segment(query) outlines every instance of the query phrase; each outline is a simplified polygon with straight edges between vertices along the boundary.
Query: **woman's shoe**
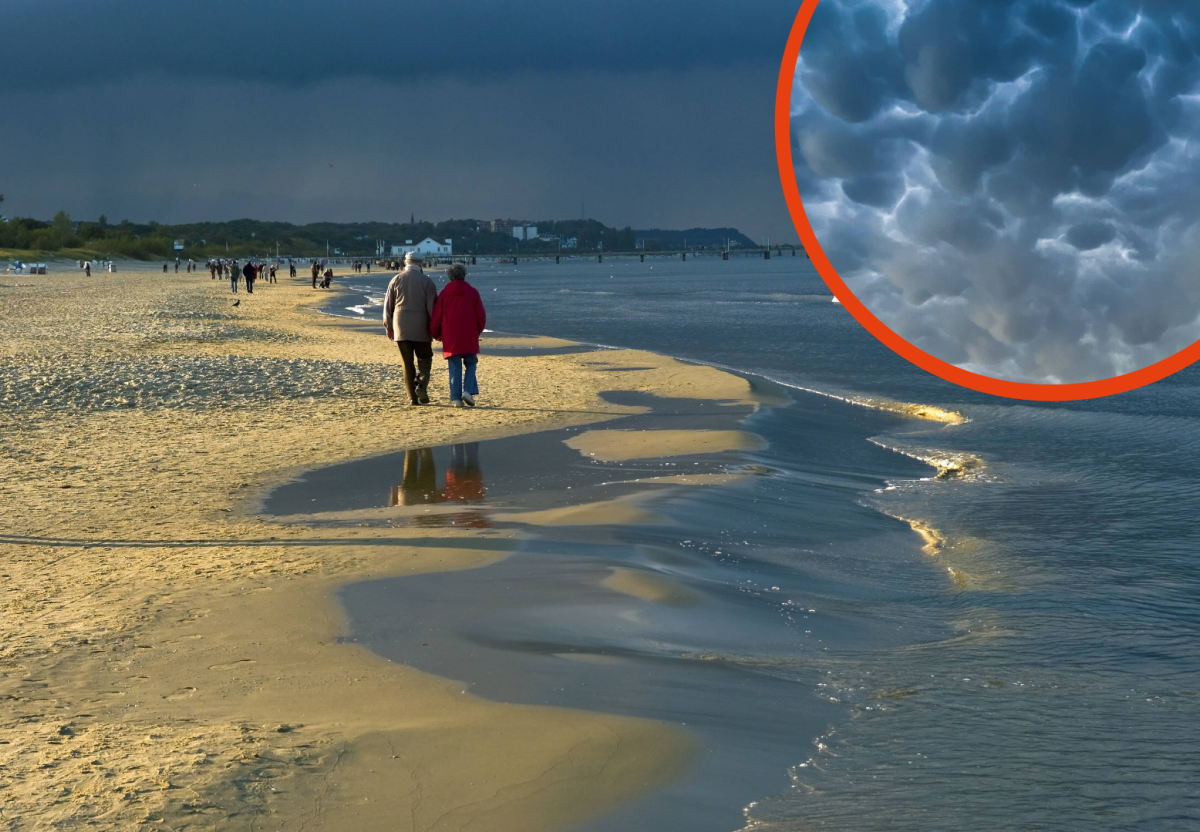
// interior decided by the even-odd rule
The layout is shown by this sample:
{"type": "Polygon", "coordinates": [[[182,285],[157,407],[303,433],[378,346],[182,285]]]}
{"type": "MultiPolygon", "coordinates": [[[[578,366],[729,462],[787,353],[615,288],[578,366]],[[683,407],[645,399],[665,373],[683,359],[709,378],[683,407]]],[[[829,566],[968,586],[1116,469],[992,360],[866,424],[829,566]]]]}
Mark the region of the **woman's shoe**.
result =
{"type": "Polygon", "coordinates": [[[451,401],[451,406],[455,408],[462,408],[464,405],[462,400],[455,399],[451,401]]]}
{"type": "Polygon", "coordinates": [[[474,397],[470,394],[465,392],[464,391],[462,399],[463,404],[469,407],[474,407],[476,404],[474,397]]]}

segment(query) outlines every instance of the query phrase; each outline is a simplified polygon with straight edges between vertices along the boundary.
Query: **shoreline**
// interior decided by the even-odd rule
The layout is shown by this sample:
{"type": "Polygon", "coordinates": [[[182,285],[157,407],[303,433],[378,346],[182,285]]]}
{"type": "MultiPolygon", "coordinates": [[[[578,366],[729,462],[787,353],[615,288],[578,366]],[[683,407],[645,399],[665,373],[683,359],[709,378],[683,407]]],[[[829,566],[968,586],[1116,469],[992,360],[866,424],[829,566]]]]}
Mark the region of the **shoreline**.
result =
{"type": "MultiPolygon", "coordinates": [[[[845,604],[863,590],[856,584],[842,601],[827,582],[813,579],[847,556],[873,564],[873,573],[887,564],[945,580],[908,525],[884,514],[861,498],[893,478],[933,471],[928,465],[866,441],[876,428],[901,421],[883,412],[864,422],[854,417],[855,406],[810,398],[748,413],[702,413],[709,408],[660,398],[645,402],[649,412],[595,427],[571,428],[479,444],[474,468],[487,482],[487,499],[444,514],[417,501],[397,523],[472,523],[529,531],[511,556],[458,575],[434,574],[359,582],[340,591],[356,642],[398,662],[459,680],[495,701],[547,704],[686,724],[704,751],[684,777],[582,828],[592,832],[731,829],[742,826],[741,809],[788,787],[787,770],[808,757],[812,742],[843,721],[842,705],[823,694],[828,682],[819,669],[831,654],[884,648],[908,640],[892,621],[849,612],[845,604]],[[736,425],[744,433],[713,449],[643,442],[648,435],[670,441],[674,427],[692,430],[701,442],[736,425]],[[628,437],[620,454],[593,457],[597,434],[628,437]],[[672,472],[691,469],[687,484],[719,487],[656,490],[651,483],[676,484],[672,472]],[[806,554],[774,560],[771,551],[806,554]],[[748,448],[741,435],[761,437],[748,448]]],[[[280,493],[270,508],[283,515],[304,510],[308,495],[339,481],[354,490],[340,512],[309,515],[313,523],[381,522],[398,511],[376,507],[401,460],[383,458],[331,467],[280,493]]],[[[446,448],[436,464],[449,471],[455,459],[446,448]]]]}
{"type": "MultiPolygon", "coordinates": [[[[887,396],[835,389],[827,390],[783,380],[764,373],[747,370],[708,360],[670,355],[673,360],[686,364],[707,367],[739,376],[759,378],[773,385],[855,405],[870,410],[890,412],[918,421],[929,421],[949,426],[961,426],[970,420],[956,409],[936,405],[895,399],[887,396]]],[[[360,305],[350,306],[338,305],[339,300],[352,298],[356,293],[348,283],[355,279],[380,279],[385,273],[367,275],[348,275],[341,285],[333,287],[339,291],[323,303],[319,313],[333,318],[370,324],[372,319],[362,312],[356,316],[345,313],[350,310],[365,308],[377,312],[381,307],[360,305]]],[[[528,336],[546,342],[546,347],[553,347],[553,342],[561,344],[578,344],[598,350],[627,349],[640,349],[636,347],[625,347],[590,341],[566,341],[559,336],[528,336]]],[[[519,335],[505,335],[515,341],[527,337],[519,335]]]]}
{"type": "MultiPolygon", "coordinates": [[[[491,703],[463,694],[457,684],[390,663],[336,640],[343,622],[329,605],[330,592],[356,578],[476,566],[503,556],[504,534],[473,546],[475,534],[441,529],[430,535],[342,529],[336,534],[272,525],[252,516],[258,497],[301,471],[402,447],[486,438],[600,421],[629,411],[598,399],[617,377],[589,365],[593,353],[487,359],[485,404],[466,419],[444,407],[412,411],[379,401],[399,383],[399,361],[388,344],[311,314],[314,298],[300,280],[263,285],[233,312],[228,287],[205,276],[127,272],[70,281],[31,275],[0,297],[0,312],[15,325],[4,339],[10,362],[2,427],[11,438],[2,493],[25,509],[3,532],[6,637],[0,681],[6,742],[0,745],[0,765],[13,784],[0,793],[0,816],[16,830],[57,823],[239,828],[268,818],[281,827],[393,824],[406,800],[414,829],[441,817],[486,818],[490,829],[555,829],[594,817],[679,771],[693,748],[685,734],[645,720],[491,703]],[[414,742],[404,770],[423,792],[398,796],[399,804],[358,806],[358,791],[331,793],[332,774],[369,761],[397,733],[414,742]],[[90,327],[78,338],[62,332],[61,306],[87,302],[90,327]],[[473,750],[458,769],[440,771],[436,762],[454,747],[473,750]],[[553,389],[554,402],[528,408],[530,390],[553,389]],[[336,718],[350,695],[367,718],[336,718]]],[[[604,365],[648,368],[619,374],[622,387],[748,401],[745,380],[647,353],[604,351],[604,365]]],[[[446,382],[435,372],[435,399],[446,382]]],[[[363,792],[382,793],[364,777],[363,792]]]]}

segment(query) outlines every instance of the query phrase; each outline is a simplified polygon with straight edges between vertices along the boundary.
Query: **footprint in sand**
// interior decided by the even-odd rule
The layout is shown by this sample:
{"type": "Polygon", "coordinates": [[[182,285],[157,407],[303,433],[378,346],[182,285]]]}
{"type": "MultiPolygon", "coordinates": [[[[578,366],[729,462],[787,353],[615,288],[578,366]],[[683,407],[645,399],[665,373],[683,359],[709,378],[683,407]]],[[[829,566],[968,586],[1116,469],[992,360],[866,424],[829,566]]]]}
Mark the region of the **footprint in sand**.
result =
{"type": "Polygon", "coordinates": [[[180,689],[171,694],[162,697],[167,700],[177,700],[192,697],[196,692],[196,688],[188,686],[180,689]]]}
{"type": "Polygon", "coordinates": [[[228,670],[246,666],[250,664],[256,663],[255,660],[245,659],[230,662],[230,663],[214,665],[209,667],[210,670],[228,670]]]}

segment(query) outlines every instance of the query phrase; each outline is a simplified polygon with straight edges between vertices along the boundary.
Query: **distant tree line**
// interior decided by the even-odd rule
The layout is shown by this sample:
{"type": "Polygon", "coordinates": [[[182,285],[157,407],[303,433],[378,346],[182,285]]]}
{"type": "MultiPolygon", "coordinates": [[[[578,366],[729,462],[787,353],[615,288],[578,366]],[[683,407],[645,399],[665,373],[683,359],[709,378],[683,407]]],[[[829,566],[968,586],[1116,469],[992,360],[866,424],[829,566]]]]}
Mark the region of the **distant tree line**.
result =
{"type": "Polygon", "coordinates": [[[124,221],[117,225],[110,225],[103,215],[95,222],[74,222],[66,212],[60,211],[49,223],[30,218],[14,218],[5,223],[0,223],[0,248],[51,253],[72,252],[117,255],[142,259],[165,257],[171,252],[173,243],[170,228],[153,223],[143,226],[124,221]]]}
{"type": "Polygon", "coordinates": [[[125,220],[112,225],[103,214],[95,221],[75,221],[65,212],[60,212],[49,222],[28,218],[14,218],[0,225],[0,249],[48,252],[75,257],[121,256],[140,259],[174,259],[176,239],[183,243],[183,258],[272,256],[276,253],[304,257],[344,256],[369,258],[375,255],[377,239],[388,247],[431,237],[440,242],[451,238],[455,254],[494,254],[578,252],[622,252],[635,250],[638,236],[631,228],[611,228],[595,220],[547,220],[532,222],[545,239],[519,240],[509,232],[492,232],[490,222],[467,219],[435,223],[419,221],[407,223],[316,223],[304,225],[243,219],[226,222],[168,225],[152,222],[141,224],[125,220]],[[564,247],[564,241],[574,241],[575,248],[564,247]]]}

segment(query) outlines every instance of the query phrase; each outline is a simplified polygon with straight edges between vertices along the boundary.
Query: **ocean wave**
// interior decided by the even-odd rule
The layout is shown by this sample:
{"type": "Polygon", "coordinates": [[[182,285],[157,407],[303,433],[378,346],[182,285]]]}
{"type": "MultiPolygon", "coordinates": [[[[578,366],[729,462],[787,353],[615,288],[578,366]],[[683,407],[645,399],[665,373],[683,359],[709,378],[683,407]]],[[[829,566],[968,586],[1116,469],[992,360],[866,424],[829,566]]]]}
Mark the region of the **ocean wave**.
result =
{"type": "Polygon", "coordinates": [[[758,305],[769,304],[795,304],[830,303],[833,297],[827,294],[817,294],[771,293],[767,294],[747,293],[739,294],[730,298],[723,294],[712,295],[711,303],[716,306],[758,305]]]}
{"type": "Polygon", "coordinates": [[[840,394],[809,387],[792,382],[785,381],[765,373],[746,370],[718,363],[685,358],[675,358],[682,362],[706,366],[763,379],[783,387],[830,398],[857,406],[897,413],[912,418],[934,421],[949,425],[963,425],[971,420],[959,412],[932,405],[897,401],[881,397],[852,394],[840,394]]]}
{"type": "Polygon", "coordinates": [[[897,413],[905,416],[944,423],[950,425],[961,425],[969,421],[963,414],[932,405],[897,401],[880,397],[862,396],[839,396],[815,390],[808,391],[823,395],[829,395],[860,406],[897,413]]]}
{"type": "Polygon", "coordinates": [[[765,296],[766,300],[777,302],[825,303],[830,302],[831,296],[823,294],[800,294],[778,293],[772,293],[765,296]]]}
{"type": "Polygon", "coordinates": [[[944,480],[950,479],[973,480],[983,479],[987,466],[984,459],[968,452],[921,449],[895,444],[890,444],[878,438],[872,438],[867,440],[881,447],[923,462],[935,468],[937,472],[934,478],[944,480]]]}
{"type": "Polygon", "coordinates": [[[960,567],[947,561],[946,553],[955,547],[949,544],[946,535],[926,521],[893,513],[882,507],[875,507],[886,515],[907,524],[923,541],[922,550],[925,554],[941,561],[955,589],[964,590],[971,588],[972,582],[965,571],[960,567]]]}

